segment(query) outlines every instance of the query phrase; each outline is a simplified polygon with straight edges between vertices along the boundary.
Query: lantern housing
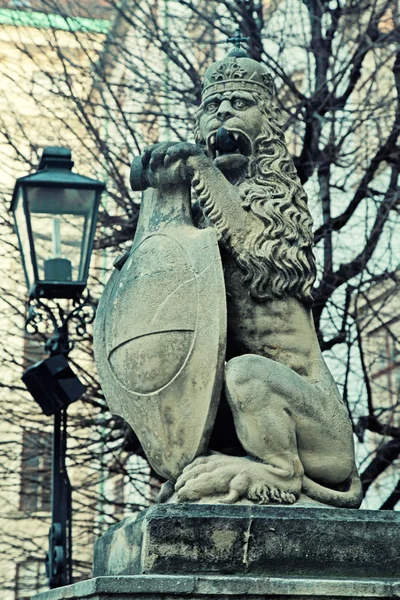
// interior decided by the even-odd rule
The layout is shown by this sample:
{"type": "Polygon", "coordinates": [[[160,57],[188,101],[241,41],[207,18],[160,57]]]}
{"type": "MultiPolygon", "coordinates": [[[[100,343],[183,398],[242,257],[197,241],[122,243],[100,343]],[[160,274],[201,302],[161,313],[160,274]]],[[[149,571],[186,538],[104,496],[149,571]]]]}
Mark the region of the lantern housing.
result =
{"type": "Polygon", "coordinates": [[[100,198],[105,187],[104,183],[72,172],[71,149],[60,147],[45,147],[37,172],[17,180],[14,191],[11,206],[15,222],[26,280],[30,298],[78,298],[86,287],[100,198]]]}

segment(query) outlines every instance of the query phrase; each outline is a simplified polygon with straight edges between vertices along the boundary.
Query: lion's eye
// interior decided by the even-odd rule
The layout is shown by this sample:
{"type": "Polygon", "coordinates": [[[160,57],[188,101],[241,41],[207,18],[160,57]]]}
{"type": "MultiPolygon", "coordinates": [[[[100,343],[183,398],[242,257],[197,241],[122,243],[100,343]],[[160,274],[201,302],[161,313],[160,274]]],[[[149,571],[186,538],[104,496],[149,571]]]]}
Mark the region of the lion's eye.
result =
{"type": "Polygon", "coordinates": [[[218,107],[218,103],[216,102],[211,102],[207,104],[206,108],[206,112],[210,114],[214,113],[217,111],[218,107]]]}
{"type": "Polygon", "coordinates": [[[238,98],[233,100],[232,104],[235,109],[237,109],[241,110],[247,108],[248,104],[245,100],[238,98]]]}

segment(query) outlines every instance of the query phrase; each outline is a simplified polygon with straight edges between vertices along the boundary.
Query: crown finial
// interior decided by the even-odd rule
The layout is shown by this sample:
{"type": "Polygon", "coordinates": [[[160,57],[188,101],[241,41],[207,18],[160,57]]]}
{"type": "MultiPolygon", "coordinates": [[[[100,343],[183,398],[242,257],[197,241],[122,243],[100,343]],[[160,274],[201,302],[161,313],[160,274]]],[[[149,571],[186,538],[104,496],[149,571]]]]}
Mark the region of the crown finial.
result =
{"type": "Polygon", "coordinates": [[[249,57],[246,52],[241,46],[243,42],[247,42],[250,39],[242,36],[240,29],[237,29],[234,36],[228,39],[229,42],[234,44],[234,47],[223,60],[216,61],[210,65],[206,71],[202,88],[202,101],[214,94],[223,92],[231,91],[244,90],[250,93],[257,92],[272,101],[274,94],[274,84],[272,78],[265,65],[249,57]]]}
{"type": "Polygon", "coordinates": [[[228,53],[228,56],[237,58],[244,57],[248,57],[247,51],[241,47],[242,43],[250,41],[250,37],[242,37],[240,27],[238,27],[233,37],[228,37],[228,42],[234,44],[234,48],[228,53]]]}

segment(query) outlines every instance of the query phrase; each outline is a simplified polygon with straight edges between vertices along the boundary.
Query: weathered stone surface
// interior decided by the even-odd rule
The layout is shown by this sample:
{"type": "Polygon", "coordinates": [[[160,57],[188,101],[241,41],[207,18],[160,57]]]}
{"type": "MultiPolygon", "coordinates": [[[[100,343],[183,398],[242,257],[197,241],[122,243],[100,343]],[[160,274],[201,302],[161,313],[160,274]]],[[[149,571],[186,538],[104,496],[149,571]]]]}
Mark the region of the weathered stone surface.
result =
{"type": "Polygon", "coordinates": [[[144,576],[100,577],[72,585],[36,595],[33,600],[196,600],[331,600],[364,598],[364,600],[371,600],[375,598],[400,598],[400,580],[385,580],[381,578],[374,580],[352,579],[345,580],[337,578],[333,579],[288,577],[280,578],[269,577],[193,576],[153,576],[144,576]]]}
{"type": "Polygon", "coordinates": [[[156,506],[113,527],[97,541],[95,548],[94,575],[177,574],[216,574],[280,576],[335,577],[375,577],[400,578],[400,517],[399,513],[285,507],[171,504],[156,506]]]}
{"type": "Polygon", "coordinates": [[[361,487],[354,459],[353,434],[347,409],[321,353],[311,311],[315,268],[312,223],[306,197],[284,139],[282,117],[274,99],[274,84],[266,66],[234,50],[234,54],[209,66],[206,72],[195,132],[196,143],[170,142],[155,144],[134,160],[130,176],[133,189],[144,190],[138,227],[127,262],[119,261],[98,308],[95,332],[95,355],[103,390],[111,411],[124,417],[135,431],[153,468],[171,481],[171,502],[238,503],[243,500],[258,504],[294,504],[302,493],[316,501],[342,508],[358,508],[361,502],[361,487]],[[194,189],[203,219],[194,218],[189,189],[194,189]]]}

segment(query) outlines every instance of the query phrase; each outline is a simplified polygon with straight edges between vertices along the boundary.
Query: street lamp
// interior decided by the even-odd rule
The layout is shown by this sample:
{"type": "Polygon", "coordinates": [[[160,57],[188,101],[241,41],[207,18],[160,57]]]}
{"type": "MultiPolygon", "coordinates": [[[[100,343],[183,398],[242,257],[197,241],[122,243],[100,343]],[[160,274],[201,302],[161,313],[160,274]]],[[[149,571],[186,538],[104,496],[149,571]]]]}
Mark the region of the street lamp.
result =
{"type": "Polygon", "coordinates": [[[86,287],[100,198],[105,187],[103,183],[72,172],[71,150],[60,147],[46,147],[44,151],[37,171],[16,181],[11,204],[29,296],[29,308],[25,326],[28,333],[36,333],[40,322],[50,320],[53,327],[53,334],[44,347],[50,356],[28,368],[21,378],[45,415],[54,415],[52,463],[52,522],[49,534],[49,550],[46,556],[46,567],[50,589],[72,583],[71,496],[71,489],[65,462],[67,434],[67,406],[80,398],[86,389],[69,366],[67,356],[73,345],[69,337],[69,324],[75,320],[77,334],[86,334],[86,325],[94,321],[94,308],[88,294],[83,294],[86,287]],[[72,308],[67,311],[58,303],[59,298],[72,300],[72,308]],[[55,300],[55,310],[42,299],[55,300]]]}
{"type": "Polygon", "coordinates": [[[68,148],[48,147],[44,149],[37,172],[18,179],[14,191],[11,206],[15,218],[15,222],[29,294],[30,298],[78,298],[86,286],[100,197],[105,185],[101,182],[72,172],[71,152],[68,148]]]}

